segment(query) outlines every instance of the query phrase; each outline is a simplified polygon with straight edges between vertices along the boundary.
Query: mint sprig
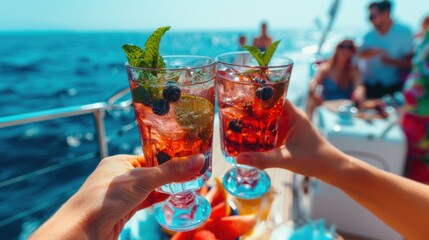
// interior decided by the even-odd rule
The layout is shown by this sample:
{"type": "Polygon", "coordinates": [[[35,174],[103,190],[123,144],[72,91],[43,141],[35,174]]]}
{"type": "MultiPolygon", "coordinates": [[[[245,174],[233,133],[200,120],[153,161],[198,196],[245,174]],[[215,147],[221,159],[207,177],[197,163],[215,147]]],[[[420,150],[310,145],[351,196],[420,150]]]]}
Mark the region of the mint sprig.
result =
{"type": "Polygon", "coordinates": [[[144,50],[139,47],[134,45],[128,44],[123,45],[122,48],[126,55],[128,61],[131,66],[149,68],[157,69],[158,68],[164,68],[166,67],[162,57],[159,51],[159,47],[162,37],[165,33],[167,31],[172,27],[167,26],[165,27],[161,27],[152,33],[145,44],[145,48],[144,50]]]}
{"type": "Polygon", "coordinates": [[[269,65],[269,63],[277,48],[279,43],[280,43],[280,40],[279,40],[277,41],[276,41],[269,46],[265,52],[262,52],[257,48],[253,46],[245,46],[244,48],[253,56],[260,66],[261,66],[265,67],[269,65]]]}
{"type": "MultiPolygon", "coordinates": [[[[144,50],[137,46],[130,44],[126,44],[122,46],[122,48],[126,55],[128,62],[131,66],[155,69],[166,68],[163,58],[159,52],[159,48],[161,40],[166,31],[170,30],[170,25],[165,27],[161,27],[154,31],[150,36],[146,42],[144,50]]],[[[140,74],[137,80],[140,84],[140,86],[132,90],[134,102],[142,103],[147,106],[152,105],[153,100],[157,98],[160,94],[160,89],[156,88],[150,85],[158,82],[157,71],[153,71],[144,70],[140,74]]]]}

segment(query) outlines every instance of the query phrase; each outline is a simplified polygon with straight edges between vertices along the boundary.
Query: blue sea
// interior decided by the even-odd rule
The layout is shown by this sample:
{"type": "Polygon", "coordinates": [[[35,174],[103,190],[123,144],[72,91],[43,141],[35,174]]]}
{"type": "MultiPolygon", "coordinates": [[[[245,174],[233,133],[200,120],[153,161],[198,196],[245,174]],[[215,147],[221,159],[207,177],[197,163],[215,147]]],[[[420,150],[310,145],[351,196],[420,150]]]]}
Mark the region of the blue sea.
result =
{"type": "MultiPolygon", "coordinates": [[[[92,32],[0,32],[0,117],[36,111],[105,101],[116,92],[128,86],[124,65],[125,57],[120,46],[127,43],[143,46],[150,33],[92,32]]],[[[25,239],[63,203],[70,195],[74,193],[99,162],[95,123],[92,115],[85,115],[11,127],[0,128],[0,235],[2,239],[25,239]]],[[[245,33],[249,43],[257,33],[244,31],[228,32],[223,31],[211,32],[177,32],[171,31],[166,34],[161,43],[161,53],[165,55],[176,54],[189,54],[215,56],[225,52],[238,50],[238,36],[245,33]]],[[[130,111],[113,111],[106,114],[106,127],[109,143],[109,154],[128,153],[135,153],[140,143],[138,132],[134,124],[134,114],[130,111]]],[[[279,46],[279,52],[286,55],[299,56],[317,46],[320,34],[313,30],[286,30],[271,32],[273,38],[282,40],[279,46]]],[[[305,81],[304,77],[293,81],[305,81]]]]}

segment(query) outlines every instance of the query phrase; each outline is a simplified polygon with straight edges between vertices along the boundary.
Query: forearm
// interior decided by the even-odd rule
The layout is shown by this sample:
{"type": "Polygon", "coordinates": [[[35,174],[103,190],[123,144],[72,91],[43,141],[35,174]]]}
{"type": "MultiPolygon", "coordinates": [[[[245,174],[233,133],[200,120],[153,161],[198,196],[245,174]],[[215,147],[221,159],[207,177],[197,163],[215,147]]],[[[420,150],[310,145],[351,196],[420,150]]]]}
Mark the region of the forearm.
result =
{"type": "Polygon", "coordinates": [[[366,49],[368,50],[364,50],[359,53],[359,57],[363,59],[367,59],[373,57],[378,54],[380,53],[380,51],[375,49],[366,49]]]}
{"type": "Polygon", "coordinates": [[[63,240],[70,239],[80,239],[84,240],[89,239],[94,239],[92,236],[87,219],[88,213],[76,206],[75,196],[74,196],[68,201],[47,221],[38,229],[34,232],[30,239],[31,240],[48,239],[46,238],[63,240]]]}
{"type": "Polygon", "coordinates": [[[385,58],[384,61],[384,63],[403,69],[411,69],[411,61],[408,59],[401,59],[385,58]]]}
{"type": "Polygon", "coordinates": [[[332,158],[335,163],[331,165],[336,167],[328,174],[321,176],[321,180],[337,187],[376,215],[382,220],[396,230],[407,239],[429,239],[429,232],[427,229],[427,219],[429,219],[429,186],[424,185],[384,171],[378,169],[362,161],[339,152],[336,152],[332,158]]]}

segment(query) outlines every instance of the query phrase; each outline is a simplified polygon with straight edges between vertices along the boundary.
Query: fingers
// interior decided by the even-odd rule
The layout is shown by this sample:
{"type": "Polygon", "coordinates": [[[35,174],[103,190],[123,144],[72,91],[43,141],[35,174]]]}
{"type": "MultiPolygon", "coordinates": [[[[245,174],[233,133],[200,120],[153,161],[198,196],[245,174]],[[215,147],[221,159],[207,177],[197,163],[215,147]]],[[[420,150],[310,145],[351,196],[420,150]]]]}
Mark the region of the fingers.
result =
{"type": "Polygon", "coordinates": [[[194,176],[203,168],[205,159],[203,154],[198,154],[190,157],[182,158],[176,158],[169,161],[165,163],[155,167],[141,168],[136,168],[130,171],[129,174],[134,180],[133,183],[133,191],[137,194],[143,196],[148,194],[152,191],[159,187],[168,183],[175,182],[179,182],[186,181],[190,179],[194,176]]]}
{"type": "Polygon", "coordinates": [[[296,107],[288,100],[286,100],[284,106],[283,110],[281,114],[280,119],[278,130],[278,134],[277,139],[278,137],[277,146],[285,145],[284,144],[288,135],[289,135],[292,130],[295,123],[307,118],[306,113],[296,107]]]}
{"type": "Polygon", "coordinates": [[[190,157],[182,158],[177,158],[160,165],[159,167],[160,171],[158,179],[159,186],[158,187],[168,183],[173,182],[179,182],[188,180],[196,174],[203,168],[205,159],[203,154],[197,154],[199,155],[194,155],[190,157]]]}
{"type": "Polygon", "coordinates": [[[273,168],[287,168],[287,161],[290,157],[290,152],[284,147],[286,146],[282,146],[265,152],[250,152],[240,153],[237,157],[237,163],[242,164],[248,165],[256,167],[260,169],[273,168]]]}

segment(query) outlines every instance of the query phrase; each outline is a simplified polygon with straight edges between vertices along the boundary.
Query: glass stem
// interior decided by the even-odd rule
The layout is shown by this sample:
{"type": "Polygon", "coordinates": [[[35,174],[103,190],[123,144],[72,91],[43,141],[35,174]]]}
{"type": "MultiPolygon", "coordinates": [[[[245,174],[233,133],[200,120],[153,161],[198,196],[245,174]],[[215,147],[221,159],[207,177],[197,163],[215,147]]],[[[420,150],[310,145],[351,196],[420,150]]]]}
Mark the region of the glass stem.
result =
{"type": "Polygon", "coordinates": [[[259,175],[259,171],[257,168],[249,167],[237,167],[237,182],[241,183],[239,184],[244,184],[249,185],[252,187],[253,187],[258,183],[259,175]]]}
{"type": "Polygon", "coordinates": [[[170,200],[171,204],[176,208],[180,208],[184,209],[189,207],[189,206],[195,202],[195,198],[196,198],[195,192],[191,191],[187,191],[183,192],[170,195],[171,199],[170,200]]]}

